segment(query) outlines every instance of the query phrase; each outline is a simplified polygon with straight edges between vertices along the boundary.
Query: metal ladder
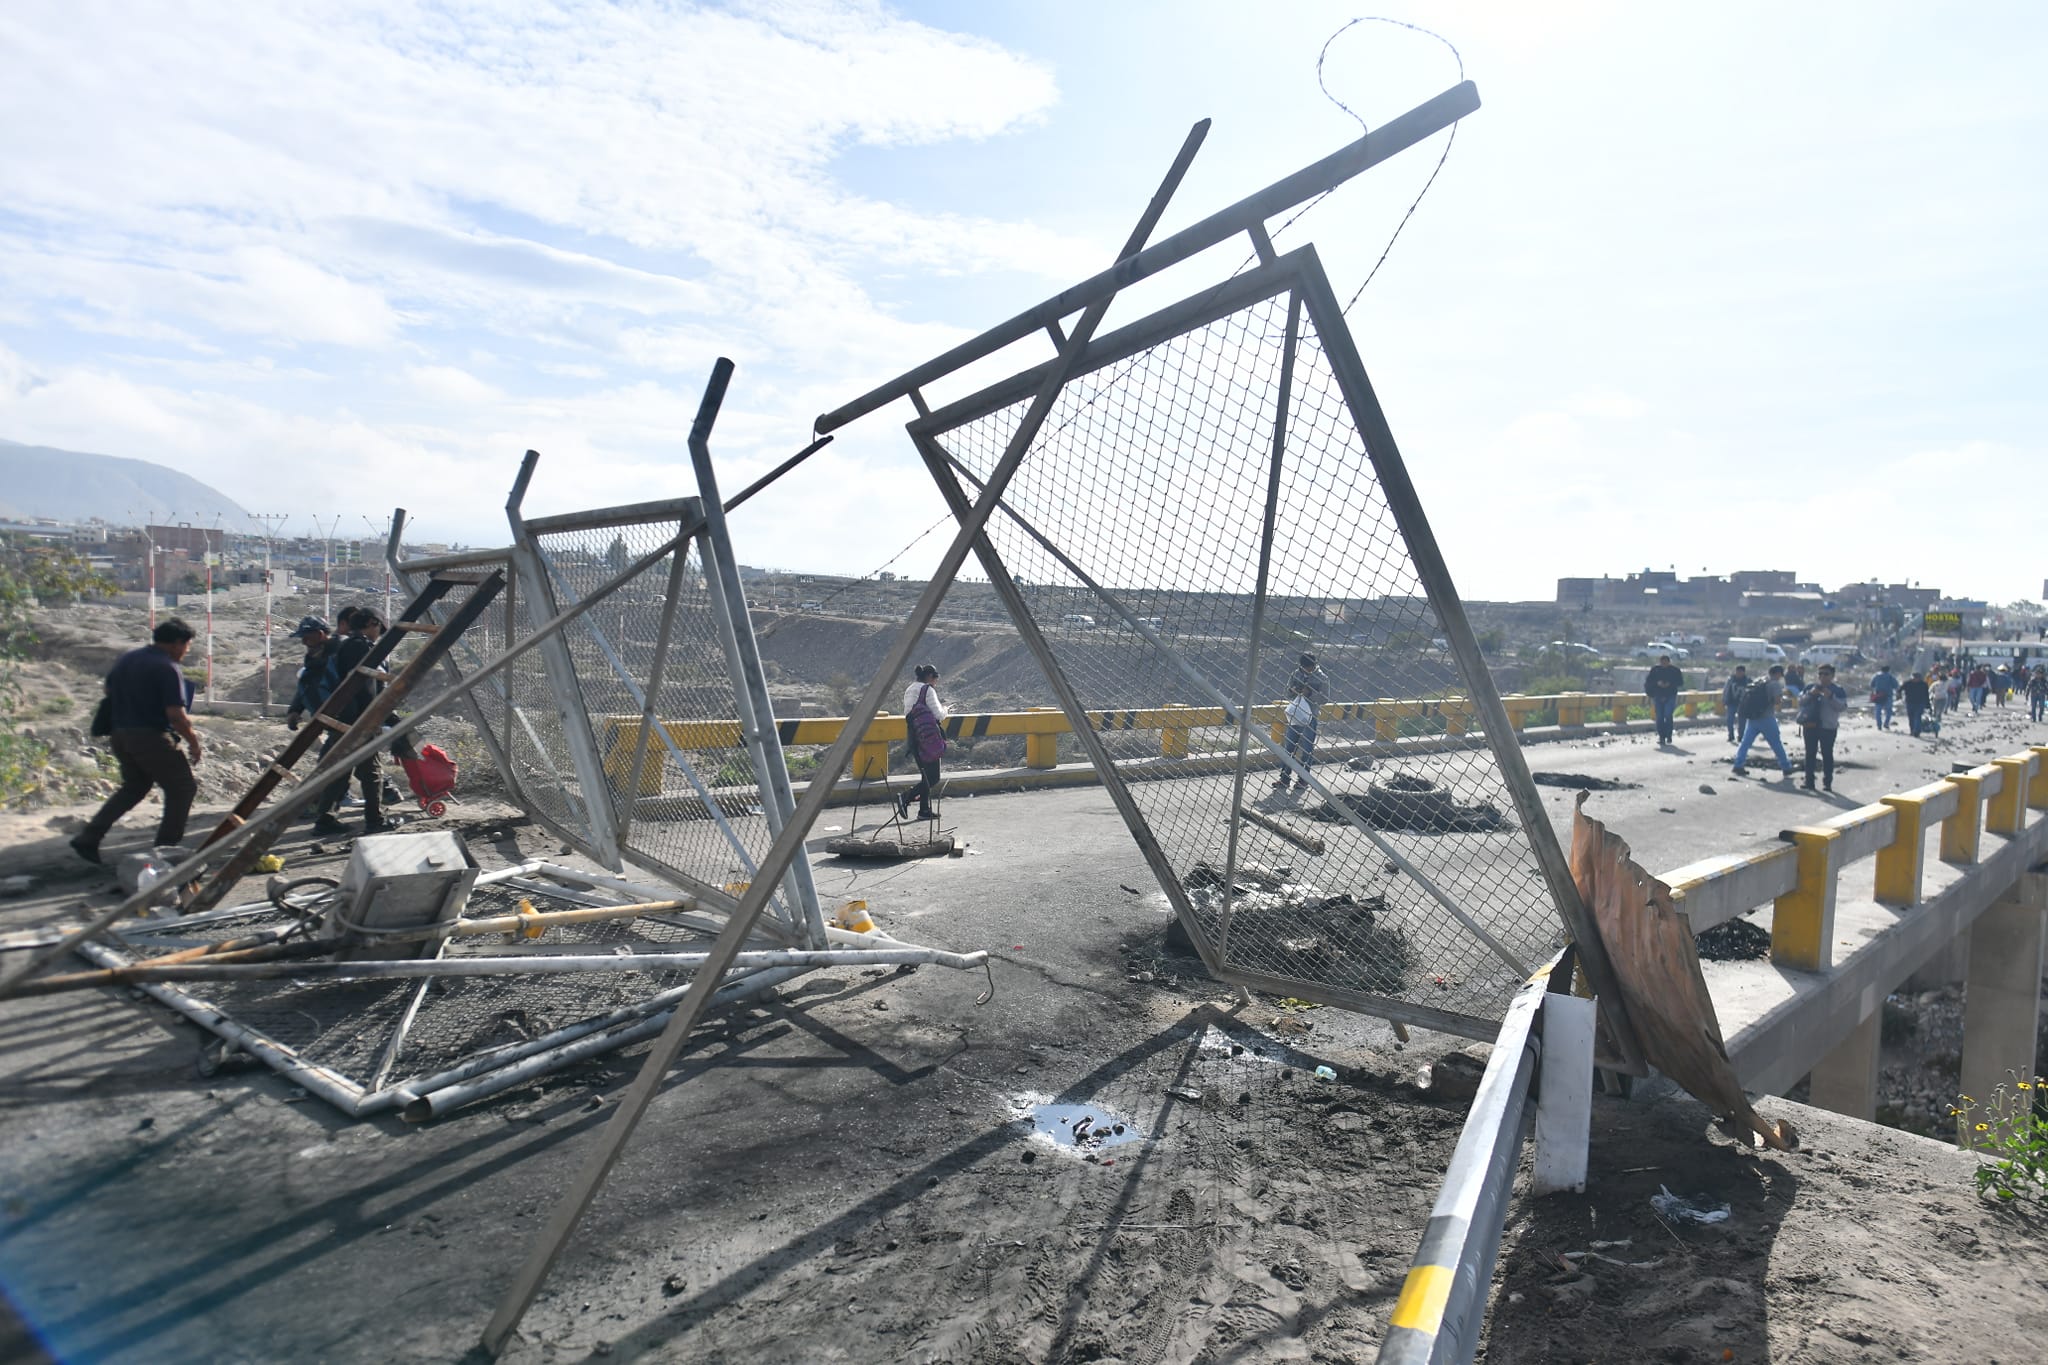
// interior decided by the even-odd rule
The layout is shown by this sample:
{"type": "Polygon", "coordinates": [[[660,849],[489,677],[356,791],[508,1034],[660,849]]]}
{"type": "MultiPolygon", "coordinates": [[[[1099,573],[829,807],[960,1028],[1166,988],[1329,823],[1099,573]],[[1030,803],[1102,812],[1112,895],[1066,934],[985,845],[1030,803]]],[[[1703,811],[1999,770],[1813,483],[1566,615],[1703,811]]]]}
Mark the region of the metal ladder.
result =
{"type": "MultiPolygon", "coordinates": [[[[475,572],[436,571],[364,658],[335,688],[201,845],[201,852],[246,825],[284,782],[322,782],[347,775],[335,762],[377,733],[422,677],[438,664],[506,586],[505,571],[475,572]],[[413,634],[425,637],[424,645],[395,673],[381,667],[402,641],[413,634]],[[353,722],[340,719],[359,691],[372,680],[388,683],[353,722]],[[430,611],[452,588],[470,587],[470,595],[440,623],[427,619],[430,611]],[[317,743],[330,734],[338,736],[323,758],[302,778],[295,767],[317,743]]],[[[237,849],[227,862],[204,878],[181,908],[186,914],[215,907],[230,888],[249,873],[284,831],[282,823],[265,830],[237,849]]]]}

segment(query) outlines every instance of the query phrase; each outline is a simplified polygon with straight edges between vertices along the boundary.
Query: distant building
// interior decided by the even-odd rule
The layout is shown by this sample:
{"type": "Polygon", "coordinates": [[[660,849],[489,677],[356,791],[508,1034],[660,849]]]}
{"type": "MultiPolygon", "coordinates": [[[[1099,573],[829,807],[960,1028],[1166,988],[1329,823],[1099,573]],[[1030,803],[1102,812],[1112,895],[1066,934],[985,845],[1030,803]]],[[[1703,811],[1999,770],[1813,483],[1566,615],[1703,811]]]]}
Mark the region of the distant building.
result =
{"type": "Polygon", "coordinates": [[[1729,574],[1728,581],[1740,592],[1746,594],[1758,594],[1796,591],[1813,585],[1800,585],[1795,572],[1776,570],[1742,570],[1729,574]]]}
{"type": "Polygon", "coordinates": [[[224,541],[224,533],[218,529],[181,524],[177,525],[152,525],[147,528],[147,536],[160,552],[178,552],[201,562],[207,553],[221,553],[224,541]]]}

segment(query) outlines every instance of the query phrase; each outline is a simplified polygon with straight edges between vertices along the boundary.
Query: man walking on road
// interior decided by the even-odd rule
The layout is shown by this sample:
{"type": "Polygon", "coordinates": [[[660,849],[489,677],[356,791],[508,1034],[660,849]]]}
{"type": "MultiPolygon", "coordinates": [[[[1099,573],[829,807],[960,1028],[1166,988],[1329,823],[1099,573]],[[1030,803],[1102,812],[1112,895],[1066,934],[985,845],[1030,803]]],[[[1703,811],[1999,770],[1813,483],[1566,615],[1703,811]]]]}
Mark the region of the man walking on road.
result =
{"type": "Polygon", "coordinates": [[[1924,675],[1914,671],[1900,688],[1909,721],[1909,732],[1912,737],[1919,737],[1923,730],[1923,718],[1930,704],[1931,689],[1924,675]]]}
{"type": "Polygon", "coordinates": [[[1740,722],[1736,712],[1741,698],[1752,683],[1746,672],[1746,665],[1736,664],[1730,678],[1724,685],[1722,696],[1723,713],[1726,724],[1728,742],[1732,744],[1738,741],[1740,722]]]}
{"type": "Polygon", "coordinates": [[[1739,713],[1744,722],[1744,730],[1734,758],[1732,775],[1738,777],[1748,776],[1745,762],[1751,746],[1760,736],[1766,741],[1777,760],[1782,775],[1789,783],[1793,770],[1783,745],[1776,710],[1784,693],[1784,666],[1772,665],[1766,680],[1751,687],[1740,702],[1739,713]]]}
{"type": "MultiPolygon", "coordinates": [[[[1328,675],[1320,670],[1314,653],[1304,652],[1298,656],[1298,665],[1288,682],[1289,714],[1286,736],[1286,752],[1300,763],[1303,775],[1299,782],[1300,790],[1307,791],[1306,774],[1312,764],[1317,737],[1320,707],[1328,698],[1328,675]],[[1292,703],[1296,698],[1306,701],[1306,708],[1295,708],[1292,703]],[[1294,714],[1302,714],[1306,718],[1297,725],[1294,714]]],[[[1274,790],[1278,792],[1288,791],[1293,775],[1292,768],[1282,765],[1274,790]]]]}
{"type": "Polygon", "coordinates": [[[1834,767],[1834,744],[1841,718],[1848,706],[1846,691],[1834,682],[1834,668],[1824,664],[1817,669],[1817,680],[1801,698],[1798,714],[1805,745],[1804,788],[1813,791],[1817,755],[1821,759],[1823,789],[1831,792],[1834,767]]]}
{"type": "Polygon", "coordinates": [[[1894,698],[1899,689],[1899,681],[1887,666],[1881,665],[1871,681],[1871,699],[1874,719],[1879,729],[1893,729],[1894,698]]]}
{"type": "Polygon", "coordinates": [[[155,841],[157,846],[174,846],[182,839],[198,785],[192,769],[202,758],[201,742],[188,714],[191,694],[179,666],[196,632],[184,622],[172,616],[155,626],[151,644],[122,654],[105,678],[112,728],[109,744],[119,764],[122,784],[69,844],[80,857],[97,864],[101,841],[116,822],[142,801],[154,787],[163,789],[163,810],[155,841]]]}
{"type": "Polygon", "coordinates": [[[1657,664],[1647,671],[1645,681],[1645,692],[1653,711],[1660,745],[1670,745],[1673,741],[1674,716],[1679,693],[1684,683],[1683,673],[1674,666],[1669,655],[1660,655],[1657,664]]]}

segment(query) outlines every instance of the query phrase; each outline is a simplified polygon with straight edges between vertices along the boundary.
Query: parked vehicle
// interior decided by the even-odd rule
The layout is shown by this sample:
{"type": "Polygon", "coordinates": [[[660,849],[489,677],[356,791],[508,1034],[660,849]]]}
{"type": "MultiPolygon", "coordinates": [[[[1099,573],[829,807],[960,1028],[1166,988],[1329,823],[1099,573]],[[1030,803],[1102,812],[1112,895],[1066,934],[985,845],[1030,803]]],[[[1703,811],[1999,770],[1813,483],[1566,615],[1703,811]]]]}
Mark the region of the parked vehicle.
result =
{"type": "Polygon", "coordinates": [[[1069,629],[1090,630],[1095,628],[1096,622],[1092,615],[1074,613],[1063,616],[1062,624],[1069,629]]]}
{"type": "Polygon", "coordinates": [[[1725,655],[1730,659],[1745,661],[1759,661],[1782,664],[1789,661],[1786,652],[1779,646],[1757,637],[1730,637],[1725,655]]]}
{"type": "Polygon", "coordinates": [[[1603,652],[1589,644],[1558,641],[1551,641],[1544,647],[1549,650],[1569,656],[1598,657],[1603,652]]]}
{"type": "Polygon", "coordinates": [[[1647,644],[1635,647],[1631,652],[1631,657],[1638,659],[1654,659],[1663,655],[1668,655],[1675,661],[1690,659],[1690,650],[1667,642],[1653,641],[1647,644]]]}
{"type": "Polygon", "coordinates": [[[1860,651],[1855,645],[1831,644],[1817,644],[1809,646],[1800,653],[1800,662],[1805,665],[1831,664],[1837,667],[1862,661],[1860,651]]]}

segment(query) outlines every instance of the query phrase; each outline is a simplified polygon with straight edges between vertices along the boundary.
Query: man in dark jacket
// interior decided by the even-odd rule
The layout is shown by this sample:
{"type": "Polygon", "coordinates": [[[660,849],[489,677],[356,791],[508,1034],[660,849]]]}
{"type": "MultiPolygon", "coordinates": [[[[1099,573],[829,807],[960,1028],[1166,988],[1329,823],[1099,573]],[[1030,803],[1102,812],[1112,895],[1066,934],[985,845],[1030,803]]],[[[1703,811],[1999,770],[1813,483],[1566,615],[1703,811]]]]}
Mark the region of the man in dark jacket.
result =
{"type": "MultiPolygon", "coordinates": [[[[355,607],[343,613],[345,633],[335,648],[333,663],[334,689],[339,690],[367,657],[386,627],[379,613],[367,607],[355,607]]],[[[379,833],[398,827],[398,821],[386,819],[382,810],[384,795],[380,753],[372,753],[352,769],[361,789],[365,833],[379,833]]],[[[365,676],[333,712],[338,719],[353,726],[384,687],[382,680],[365,676]]],[[[317,833],[347,833],[349,828],[332,813],[346,794],[347,776],[333,782],[318,804],[314,827],[317,833]]],[[[322,758],[339,738],[338,731],[323,749],[322,758]]],[[[409,754],[409,741],[400,740],[409,754]]]]}
{"type": "Polygon", "coordinates": [[[1899,689],[1899,682],[1887,665],[1881,665],[1871,681],[1871,696],[1873,719],[1879,729],[1893,729],[1892,711],[1894,698],[1899,689]]]}
{"type": "Polygon", "coordinates": [[[336,646],[334,636],[327,622],[318,617],[309,615],[302,618],[289,638],[303,642],[306,651],[292,702],[286,713],[287,728],[295,731],[307,716],[317,711],[333,686],[332,660],[336,646]]]}
{"type": "Polygon", "coordinates": [[[1922,734],[1924,716],[1930,704],[1930,686],[1924,673],[1915,671],[1901,685],[1900,692],[1907,712],[1910,736],[1917,737],[1922,734]]]}
{"type": "Polygon", "coordinates": [[[155,841],[158,846],[172,846],[182,840],[197,786],[192,769],[201,759],[203,746],[188,714],[191,695],[179,666],[196,632],[175,616],[156,625],[150,645],[122,654],[105,680],[112,728],[109,744],[119,765],[122,784],[69,845],[86,861],[100,862],[99,845],[112,826],[155,788],[163,789],[163,808],[155,841]]]}
{"type": "Polygon", "coordinates": [[[1723,711],[1727,726],[1727,736],[1730,743],[1738,742],[1740,722],[1736,712],[1742,695],[1750,685],[1750,680],[1746,672],[1746,665],[1736,664],[1730,678],[1724,686],[1722,694],[1723,711]]]}
{"type": "Polygon", "coordinates": [[[1834,744],[1841,718],[1848,708],[1847,691],[1835,682],[1833,666],[1824,664],[1817,669],[1817,680],[1801,697],[1797,718],[1801,726],[1805,745],[1804,788],[1813,791],[1817,757],[1822,770],[1822,788],[1831,792],[1834,767],[1834,744]]]}
{"type": "Polygon", "coordinates": [[[1684,681],[1682,672],[1673,665],[1670,655],[1660,655],[1657,664],[1646,672],[1645,691],[1653,711],[1660,744],[1669,745],[1673,740],[1675,709],[1684,681]]]}

